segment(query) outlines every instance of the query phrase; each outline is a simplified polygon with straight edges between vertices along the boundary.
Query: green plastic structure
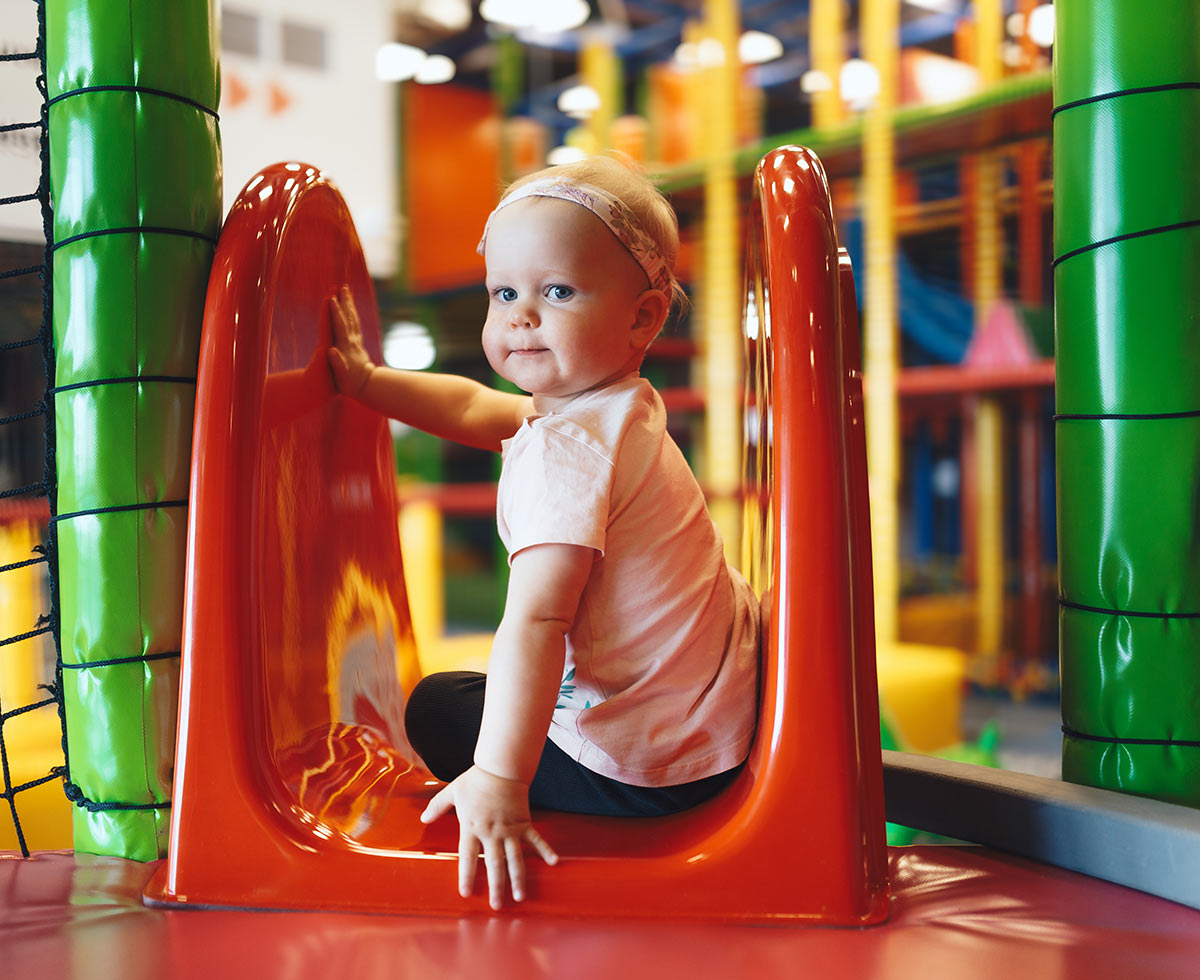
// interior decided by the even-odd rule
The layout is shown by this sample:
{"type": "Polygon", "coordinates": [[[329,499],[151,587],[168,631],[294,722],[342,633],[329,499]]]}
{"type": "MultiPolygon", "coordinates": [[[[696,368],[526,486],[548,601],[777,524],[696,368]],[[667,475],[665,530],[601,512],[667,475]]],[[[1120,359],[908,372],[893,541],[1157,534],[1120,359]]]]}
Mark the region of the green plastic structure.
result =
{"type": "Polygon", "coordinates": [[[1056,0],[1054,141],[1058,516],[1061,587],[1060,635],[1064,779],[1200,807],[1200,496],[1200,178],[1200,4],[1175,0],[1056,0]]]}
{"type": "Polygon", "coordinates": [[[68,740],[68,795],[75,801],[74,838],[76,850],[150,861],[166,853],[174,749],[193,406],[204,295],[221,218],[221,164],[216,112],[219,99],[218,44],[214,0],[47,0],[47,66],[54,236],[54,335],[56,351],[57,509],[63,684],[68,740]]]}

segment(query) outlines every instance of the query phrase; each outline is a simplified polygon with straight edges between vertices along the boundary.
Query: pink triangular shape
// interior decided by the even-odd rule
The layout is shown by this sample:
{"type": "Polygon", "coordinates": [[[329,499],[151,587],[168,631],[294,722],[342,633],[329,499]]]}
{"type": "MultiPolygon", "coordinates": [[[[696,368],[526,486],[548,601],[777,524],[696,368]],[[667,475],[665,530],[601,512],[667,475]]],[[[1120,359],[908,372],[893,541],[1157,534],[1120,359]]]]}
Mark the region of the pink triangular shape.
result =
{"type": "Polygon", "coordinates": [[[1037,358],[1033,345],[1014,305],[1007,301],[1001,300],[992,307],[982,325],[973,335],[963,360],[963,366],[987,368],[1026,366],[1032,364],[1037,358]]]}

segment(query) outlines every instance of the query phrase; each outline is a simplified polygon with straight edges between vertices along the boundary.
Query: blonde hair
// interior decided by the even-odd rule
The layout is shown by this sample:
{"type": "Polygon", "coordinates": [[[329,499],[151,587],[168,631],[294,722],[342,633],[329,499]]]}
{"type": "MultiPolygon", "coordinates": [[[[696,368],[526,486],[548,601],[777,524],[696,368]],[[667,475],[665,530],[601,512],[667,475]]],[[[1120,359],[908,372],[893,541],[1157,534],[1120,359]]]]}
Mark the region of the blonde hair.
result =
{"type": "Polygon", "coordinates": [[[689,307],[688,298],[674,273],[680,246],[678,219],[671,205],[631,158],[614,152],[610,155],[592,156],[576,162],[548,167],[513,181],[504,191],[502,197],[533,181],[548,178],[562,178],[596,186],[618,198],[636,217],[643,230],[653,241],[665,260],[670,277],[670,309],[665,322],[672,323],[689,307]]]}

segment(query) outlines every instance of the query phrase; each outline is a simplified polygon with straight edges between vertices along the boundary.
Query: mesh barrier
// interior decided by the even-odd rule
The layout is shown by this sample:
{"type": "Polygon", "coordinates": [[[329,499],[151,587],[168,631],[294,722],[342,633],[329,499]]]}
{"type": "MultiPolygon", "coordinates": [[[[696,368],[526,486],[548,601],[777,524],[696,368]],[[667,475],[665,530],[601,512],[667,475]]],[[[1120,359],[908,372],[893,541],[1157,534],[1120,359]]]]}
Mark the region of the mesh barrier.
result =
{"type": "Polygon", "coordinates": [[[0,798],[22,856],[29,856],[28,821],[22,825],[23,794],[62,778],[66,772],[61,689],[62,663],[58,645],[57,570],[53,516],[56,498],[54,418],[51,389],[54,367],[51,309],[51,222],[45,57],[45,0],[35,0],[37,35],[29,50],[0,52],[0,65],[12,74],[13,80],[34,86],[27,100],[38,118],[0,121],[0,139],[32,156],[34,145],[40,166],[30,162],[30,179],[36,186],[0,187],[0,228],[21,223],[4,217],[41,206],[41,243],[5,246],[0,258],[0,372],[0,566],[0,752],[3,785],[0,798]],[[58,736],[34,754],[29,734],[49,728],[58,736]]]}

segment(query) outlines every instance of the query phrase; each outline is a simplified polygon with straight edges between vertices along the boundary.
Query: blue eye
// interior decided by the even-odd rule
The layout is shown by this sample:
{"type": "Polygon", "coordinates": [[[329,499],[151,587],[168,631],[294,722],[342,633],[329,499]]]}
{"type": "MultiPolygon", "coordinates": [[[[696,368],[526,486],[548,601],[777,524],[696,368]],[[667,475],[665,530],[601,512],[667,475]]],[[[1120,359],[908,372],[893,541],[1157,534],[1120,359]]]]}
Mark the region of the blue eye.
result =
{"type": "Polygon", "coordinates": [[[547,296],[552,299],[557,300],[565,300],[569,298],[574,294],[574,290],[568,286],[555,284],[549,287],[547,291],[547,296]]]}
{"type": "Polygon", "coordinates": [[[513,302],[517,297],[517,291],[511,287],[499,287],[494,292],[495,297],[502,302],[513,302]]]}

